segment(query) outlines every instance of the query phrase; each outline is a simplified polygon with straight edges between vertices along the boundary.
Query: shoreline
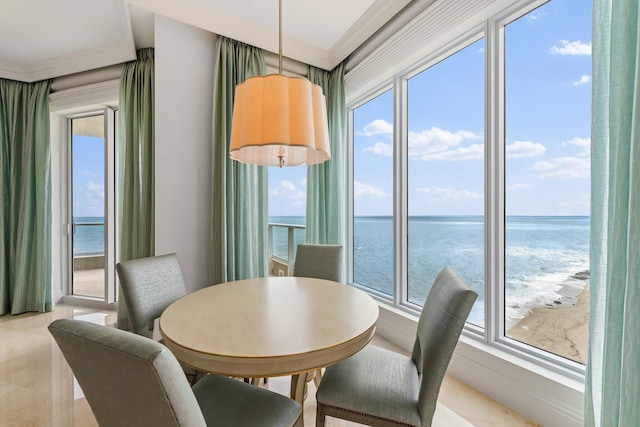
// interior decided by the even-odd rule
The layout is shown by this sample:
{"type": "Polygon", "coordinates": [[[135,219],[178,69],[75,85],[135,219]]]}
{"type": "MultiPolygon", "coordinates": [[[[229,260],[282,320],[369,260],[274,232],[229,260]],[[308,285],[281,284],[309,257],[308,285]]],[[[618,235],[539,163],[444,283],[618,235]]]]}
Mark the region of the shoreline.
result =
{"type": "Polygon", "coordinates": [[[586,365],[588,353],[590,299],[590,285],[587,276],[579,272],[574,278],[585,281],[583,286],[579,286],[563,284],[561,290],[557,292],[562,296],[559,301],[555,302],[555,306],[531,308],[530,314],[521,319],[506,332],[508,337],[586,365]]]}

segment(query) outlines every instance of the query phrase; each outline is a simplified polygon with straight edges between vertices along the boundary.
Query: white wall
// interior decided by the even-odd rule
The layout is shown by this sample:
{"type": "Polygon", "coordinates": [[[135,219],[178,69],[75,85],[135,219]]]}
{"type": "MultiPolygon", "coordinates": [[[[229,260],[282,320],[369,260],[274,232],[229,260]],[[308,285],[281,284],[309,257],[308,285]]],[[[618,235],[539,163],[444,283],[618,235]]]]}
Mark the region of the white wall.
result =
{"type": "Polygon", "coordinates": [[[156,254],[176,252],[180,260],[188,290],[193,291],[209,284],[209,232],[211,189],[212,95],[213,88],[215,35],[211,33],[156,15],[155,22],[155,169],[156,254]]]}

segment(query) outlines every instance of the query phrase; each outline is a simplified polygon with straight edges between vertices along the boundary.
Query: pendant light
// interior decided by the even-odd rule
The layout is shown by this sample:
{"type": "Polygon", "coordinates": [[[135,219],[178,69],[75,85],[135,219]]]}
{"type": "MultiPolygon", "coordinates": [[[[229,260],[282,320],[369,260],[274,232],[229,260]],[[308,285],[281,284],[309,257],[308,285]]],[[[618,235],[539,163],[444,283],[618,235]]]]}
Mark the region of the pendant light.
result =
{"type": "Polygon", "coordinates": [[[305,78],[284,76],[282,72],[282,0],[279,0],[279,74],[250,77],[236,86],[232,123],[230,147],[230,158],[243,163],[266,166],[285,166],[308,165],[321,163],[331,158],[330,151],[325,97],[320,86],[313,84],[305,78]]]}

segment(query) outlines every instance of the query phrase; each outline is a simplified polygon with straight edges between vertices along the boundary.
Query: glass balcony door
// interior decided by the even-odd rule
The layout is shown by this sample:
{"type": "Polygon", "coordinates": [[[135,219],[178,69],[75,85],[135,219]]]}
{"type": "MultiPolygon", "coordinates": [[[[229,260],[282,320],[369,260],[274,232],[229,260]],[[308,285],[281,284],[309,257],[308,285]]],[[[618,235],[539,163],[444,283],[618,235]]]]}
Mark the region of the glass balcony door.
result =
{"type": "Polygon", "coordinates": [[[70,177],[71,247],[70,253],[71,277],[69,293],[74,296],[93,298],[113,303],[115,297],[115,279],[113,274],[115,238],[113,227],[114,222],[113,185],[114,156],[113,142],[115,131],[113,110],[88,115],[70,118],[70,177]]]}

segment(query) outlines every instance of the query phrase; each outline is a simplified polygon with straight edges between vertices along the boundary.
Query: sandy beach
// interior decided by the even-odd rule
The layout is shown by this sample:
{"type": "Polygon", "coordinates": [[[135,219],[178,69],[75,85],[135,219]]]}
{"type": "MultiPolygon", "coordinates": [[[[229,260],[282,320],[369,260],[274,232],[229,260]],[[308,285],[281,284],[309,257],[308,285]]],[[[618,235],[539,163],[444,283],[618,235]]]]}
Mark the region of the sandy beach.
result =
{"type": "Polygon", "coordinates": [[[585,364],[587,360],[588,350],[590,298],[589,285],[587,282],[581,292],[574,295],[570,289],[564,293],[563,300],[555,307],[542,307],[532,309],[530,314],[521,320],[506,332],[508,336],[519,341],[524,342],[539,348],[568,358],[577,362],[585,364]]]}

